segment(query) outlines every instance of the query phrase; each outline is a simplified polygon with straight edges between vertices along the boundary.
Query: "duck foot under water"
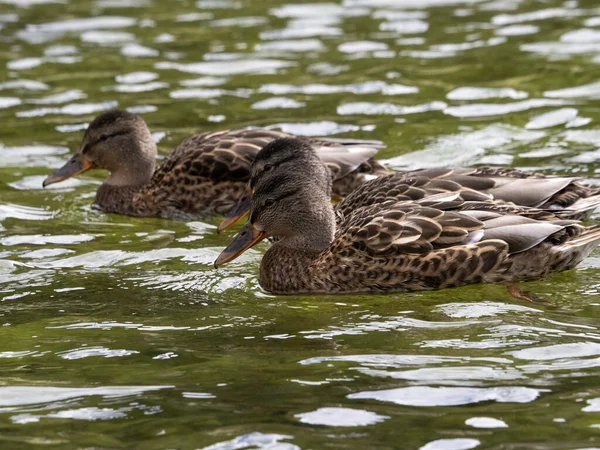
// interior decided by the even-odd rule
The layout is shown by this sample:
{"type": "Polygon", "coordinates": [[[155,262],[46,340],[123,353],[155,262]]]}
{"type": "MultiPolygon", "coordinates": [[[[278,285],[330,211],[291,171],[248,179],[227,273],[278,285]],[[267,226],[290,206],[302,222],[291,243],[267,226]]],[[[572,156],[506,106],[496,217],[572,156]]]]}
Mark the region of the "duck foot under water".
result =
{"type": "Polygon", "coordinates": [[[524,291],[514,284],[510,283],[506,285],[508,293],[513,297],[522,300],[529,302],[536,303],[548,303],[547,300],[538,297],[530,292],[524,291]]]}

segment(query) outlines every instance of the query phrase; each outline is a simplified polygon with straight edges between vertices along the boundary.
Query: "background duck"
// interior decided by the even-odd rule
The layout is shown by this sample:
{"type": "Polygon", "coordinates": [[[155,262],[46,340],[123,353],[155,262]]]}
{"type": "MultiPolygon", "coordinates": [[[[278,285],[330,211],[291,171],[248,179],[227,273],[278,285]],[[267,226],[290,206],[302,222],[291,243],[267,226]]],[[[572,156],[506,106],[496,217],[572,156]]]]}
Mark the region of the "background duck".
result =
{"type": "Polygon", "coordinates": [[[386,292],[443,288],[475,283],[493,283],[542,278],[549,273],[572,269],[600,243],[600,226],[585,227],[574,220],[538,220],[494,208],[491,202],[486,209],[460,210],[462,202],[454,198],[445,200],[446,193],[426,196],[416,201],[391,198],[390,184],[395,178],[398,191],[406,192],[395,174],[368,182],[344,200],[334,209],[329,200],[329,173],[309,145],[297,139],[277,139],[263,148],[255,158],[250,184],[253,189],[251,211],[247,224],[215,262],[215,266],[228,262],[270,234],[278,240],[264,255],[260,268],[260,284],[267,291],[278,294],[386,292]],[[291,171],[293,159],[301,162],[291,171]]]}
{"type": "MultiPolygon", "coordinates": [[[[111,172],[97,191],[95,203],[103,211],[132,216],[186,219],[209,214],[223,214],[230,210],[244,193],[250,174],[251,163],[258,151],[269,142],[277,138],[291,136],[283,132],[260,129],[209,132],[193,136],[184,141],[156,167],[157,147],[145,122],[137,115],[121,110],[111,110],[98,116],[89,124],[78,152],[63,166],[50,175],[43,183],[44,187],[92,169],[103,169],[111,172]]],[[[382,143],[368,141],[362,144],[348,141],[301,138],[305,142],[313,146],[329,169],[334,182],[333,191],[336,196],[345,196],[368,178],[367,174],[384,174],[386,170],[372,158],[382,143]]]]}

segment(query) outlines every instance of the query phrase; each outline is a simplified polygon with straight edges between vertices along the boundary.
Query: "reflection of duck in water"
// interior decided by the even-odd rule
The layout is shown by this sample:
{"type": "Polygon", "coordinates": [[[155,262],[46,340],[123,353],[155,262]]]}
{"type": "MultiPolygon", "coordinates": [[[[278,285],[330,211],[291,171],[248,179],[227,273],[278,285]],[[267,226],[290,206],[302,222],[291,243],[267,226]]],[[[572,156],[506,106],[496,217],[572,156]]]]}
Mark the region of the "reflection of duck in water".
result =
{"type": "Polygon", "coordinates": [[[334,208],[330,201],[330,175],[311,147],[296,139],[278,139],[265,146],[257,155],[253,163],[250,185],[253,190],[249,220],[243,229],[217,259],[215,266],[228,262],[267,236],[275,236],[276,242],[263,257],[260,268],[260,285],[268,291],[280,294],[384,292],[433,289],[476,283],[493,283],[537,279],[551,273],[573,268],[600,243],[600,226],[584,227],[576,221],[557,218],[546,212],[539,212],[546,220],[535,220],[537,212],[510,205],[503,207],[488,201],[465,202],[460,196],[466,191],[458,184],[453,193],[450,180],[441,186],[439,181],[397,174],[385,176],[365,183],[334,208]],[[427,183],[433,183],[432,190],[428,192],[427,183]],[[445,192],[437,193],[437,187],[443,187],[445,192]]]}
{"type": "MultiPolygon", "coordinates": [[[[204,214],[223,214],[229,211],[245,192],[253,158],[264,145],[277,138],[291,136],[283,132],[257,129],[203,133],[185,140],[155,169],[157,149],[147,125],[140,117],[126,111],[114,110],[102,114],[93,120],[86,131],[79,151],[61,168],[57,170],[44,181],[44,187],[95,168],[108,170],[110,174],[98,190],[95,203],[104,211],[133,216],[185,219],[204,214]]],[[[369,173],[386,174],[385,169],[372,159],[380,143],[352,144],[308,138],[301,138],[315,148],[329,168],[334,181],[334,193],[339,196],[346,195],[363,182],[369,173]]]]}

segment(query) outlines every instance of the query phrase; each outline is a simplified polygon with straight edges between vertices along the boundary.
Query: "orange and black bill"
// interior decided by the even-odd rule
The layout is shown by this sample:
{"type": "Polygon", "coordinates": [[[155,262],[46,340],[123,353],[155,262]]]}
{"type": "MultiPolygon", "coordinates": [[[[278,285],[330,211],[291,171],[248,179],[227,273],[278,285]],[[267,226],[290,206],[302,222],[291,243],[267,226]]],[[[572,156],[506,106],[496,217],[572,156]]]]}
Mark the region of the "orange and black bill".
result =
{"type": "Polygon", "coordinates": [[[251,197],[248,195],[241,198],[225,217],[222,222],[218,225],[217,232],[219,233],[231,227],[249,215],[249,211],[251,207],[251,197]]]}
{"type": "Polygon", "coordinates": [[[233,260],[247,250],[269,236],[265,232],[257,229],[251,224],[247,222],[240,232],[236,235],[234,239],[221,253],[214,263],[215,268],[233,260]]]}
{"type": "Polygon", "coordinates": [[[85,172],[95,167],[95,164],[83,158],[80,152],[78,152],[63,166],[54,172],[43,181],[43,188],[51,184],[59,182],[85,172]]]}

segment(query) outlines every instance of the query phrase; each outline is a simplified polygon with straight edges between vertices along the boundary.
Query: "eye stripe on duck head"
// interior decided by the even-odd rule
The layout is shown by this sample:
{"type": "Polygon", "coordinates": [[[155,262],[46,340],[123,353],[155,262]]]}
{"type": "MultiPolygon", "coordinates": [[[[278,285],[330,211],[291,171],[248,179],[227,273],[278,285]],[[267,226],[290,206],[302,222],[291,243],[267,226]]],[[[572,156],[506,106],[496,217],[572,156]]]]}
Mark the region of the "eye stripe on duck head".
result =
{"type": "Polygon", "coordinates": [[[252,195],[254,202],[258,203],[258,199],[268,198],[277,199],[283,195],[284,196],[291,192],[296,192],[302,188],[302,186],[306,184],[306,180],[296,174],[284,173],[273,173],[263,177],[256,185],[252,195]]]}
{"type": "Polygon", "coordinates": [[[120,131],[110,134],[104,134],[102,135],[98,138],[90,142],[87,142],[83,147],[81,151],[83,155],[84,154],[96,145],[104,141],[115,137],[129,134],[131,132],[128,130],[122,130],[124,131],[120,131]]]}
{"type": "Polygon", "coordinates": [[[253,204],[250,215],[249,220],[251,224],[254,224],[256,220],[258,215],[264,210],[271,207],[278,202],[288,197],[296,195],[302,189],[298,188],[292,188],[287,190],[286,190],[279,193],[274,196],[267,197],[264,202],[257,203],[253,204]],[[272,204],[267,204],[268,201],[272,204]]]}

